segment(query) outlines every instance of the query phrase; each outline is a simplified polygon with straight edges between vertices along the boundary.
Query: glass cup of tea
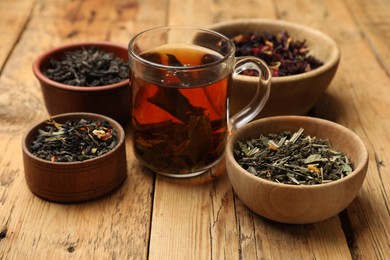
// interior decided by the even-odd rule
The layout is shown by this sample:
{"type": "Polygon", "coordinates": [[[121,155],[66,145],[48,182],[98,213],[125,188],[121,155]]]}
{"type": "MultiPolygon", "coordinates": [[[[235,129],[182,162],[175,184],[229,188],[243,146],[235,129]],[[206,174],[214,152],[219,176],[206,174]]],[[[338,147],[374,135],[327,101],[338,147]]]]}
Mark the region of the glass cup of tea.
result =
{"type": "Polygon", "coordinates": [[[233,41],[217,32],[200,28],[180,26],[154,28],[144,31],[133,37],[129,43],[130,84],[131,90],[131,137],[134,154],[141,164],[157,173],[173,177],[191,177],[201,174],[217,163],[223,156],[226,143],[229,133],[250,121],[261,111],[268,99],[270,90],[271,74],[266,64],[258,58],[252,57],[235,58],[235,47],[233,41]],[[259,82],[257,91],[250,103],[243,109],[231,117],[229,115],[229,95],[232,84],[232,78],[246,70],[256,70],[259,74],[259,82]]]}

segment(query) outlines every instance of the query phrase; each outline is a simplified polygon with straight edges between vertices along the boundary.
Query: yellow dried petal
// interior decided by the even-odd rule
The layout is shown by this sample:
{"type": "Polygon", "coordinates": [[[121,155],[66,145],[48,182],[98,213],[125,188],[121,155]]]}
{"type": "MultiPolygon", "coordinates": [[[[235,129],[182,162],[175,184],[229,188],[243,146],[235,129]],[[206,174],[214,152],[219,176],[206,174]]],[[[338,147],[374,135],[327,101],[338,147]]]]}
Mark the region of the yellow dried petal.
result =
{"type": "Polygon", "coordinates": [[[278,148],[278,147],[271,143],[268,144],[268,149],[271,150],[277,150],[278,148]]]}
{"type": "Polygon", "coordinates": [[[308,170],[314,171],[318,173],[320,173],[320,170],[317,166],[313,164],[309,164],[308,166],[308,170]]]}
{"type": "Polygon", "coordinates": [[[98,139],[105,141],[111,138],[113,136],[108,132],[103,131],[105,130],[97,130],[96,128],[93,132],[94,135],[97,136],[98,139]]]}

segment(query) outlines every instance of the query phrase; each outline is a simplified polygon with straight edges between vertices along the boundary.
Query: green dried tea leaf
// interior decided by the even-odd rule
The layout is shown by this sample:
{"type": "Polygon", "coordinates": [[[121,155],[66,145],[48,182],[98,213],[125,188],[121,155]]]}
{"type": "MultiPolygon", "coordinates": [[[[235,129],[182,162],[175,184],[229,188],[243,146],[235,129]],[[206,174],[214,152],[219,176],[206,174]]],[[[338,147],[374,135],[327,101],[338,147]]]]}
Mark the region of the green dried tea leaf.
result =
{"type": "Polygon", "coordinates": [[[342,172],[343,172],[347,175],[349,175],[353,170],[349,164],[345,163],[342,165],[342,172]]]}
{"type": "Polygon", "coordinates": [[[324,161],[328,161],[328,159],[326,158],[324,158],[320,155],[322,154],[311,154],[313,155],[309,155],[305,160],[304,163],[306,164],[310,164],[316,162],[324,161]]]}

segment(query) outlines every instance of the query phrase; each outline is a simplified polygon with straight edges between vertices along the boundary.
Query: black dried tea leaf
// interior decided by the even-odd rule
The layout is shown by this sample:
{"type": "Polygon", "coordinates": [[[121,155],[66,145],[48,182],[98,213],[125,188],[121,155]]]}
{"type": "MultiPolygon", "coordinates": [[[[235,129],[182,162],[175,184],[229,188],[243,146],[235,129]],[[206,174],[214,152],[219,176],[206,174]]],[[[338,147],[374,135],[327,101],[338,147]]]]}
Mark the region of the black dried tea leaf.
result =
{"type": "Polygon", "coordinates": [[[287,131],[277,134],[262,135],[258,138],[240,142],[238,141],[234,150],[234,156],[239,165],[254,175],[268,180],[280,183],[297,185],[304,184],[310,185],[326,183],[340,179],[345,177],[351,173],[353,168],[352,163],[348,157],[343,153],[332,148],[329,141],[308,136],[303,134],[304,129],[302,128],[295,133],[287,131]]]}
{"type": "MultiPolygon", "coordinates": [[[[266,32],[262,34],[249,33],[236,35],[232,39],[236,47],[236,56],[255,56],[265,61],[270,69],[273,77],[294,75],[306,72],[322,66],[323,62],[311,55],[310,55],[306,40],[297,40],[290,36],[287,31],[283,31],[276,35],[271,34],[266,32]]],[[[253,71],[243,72],[244,75],[257,76],[257,72],[253,71]]]]}
{"type": "Polygon", "coordinates": [[[108,122],[104,120],[86,120],[82,119],[77,121],[68,121],[62,124],[56,122],[51,118],[47,123],[46,129],[39,129],[38,134],[29,147],[32,154],[42,159],[54,162],[65,162],[82,161],[102,155],[113,149],[118,144],[118,139],[116,130],[112,128],[108,122]]]}
{"type": "Polygon", "coordinates": [[[51,59],[48,67],[43,72],[47,77],[54,81],[64,84],[74,86],[83,86],[87,87],[96,86],[101,86],[114,84],[127,79],[129,71],[129,66],[126,61],[116,56],[112,53],[101,50],[96,47],[92,47],[88,48],[84,48],[71,51],[65,52],[63,57],[60,59],[51,59]]]}

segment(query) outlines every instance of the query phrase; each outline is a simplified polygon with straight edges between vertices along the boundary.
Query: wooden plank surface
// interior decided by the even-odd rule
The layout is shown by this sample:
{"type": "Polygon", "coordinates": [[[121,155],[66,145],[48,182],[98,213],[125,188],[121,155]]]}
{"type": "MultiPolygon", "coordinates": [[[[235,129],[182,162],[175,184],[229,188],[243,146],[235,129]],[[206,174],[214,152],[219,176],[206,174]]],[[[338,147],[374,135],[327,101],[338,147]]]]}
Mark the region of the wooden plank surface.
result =
{"type": "Polygon", "coordinates": [[[390,176],[388,167],[390,159],[390,151],[387,145],[390,141],[388,130],[390,126],[390,100],[388,96],[390,88],[390,62],[390,48],[386,42],[390,42],[390,6],[387,0],[379,0],[369,3],[360,0],[354,1],[347,0],[344,5],[348,7],[355,25],[360,29],[360,35],[364,40],[364,47],[357,43],[346,46],[345,51],[351,61],[350,65],[357,68],[353,71],[348,67],[349,75],[347,79],[347,84],[354,87],[349,88],[353,94],[358,120],[362,124],[355,129],[365,140],[371,151],[370,172],[361,191],[366,196],[359,196],[347,210],[352,232],[350,240],[352,254],[355,258],[374,259],[390,259],[390,176]]]}
{"type": "Polygon", "coordinates": [[[389,210],[390,184],[390,136],[387,132],[390,127],[390,46],[390,7],[387,0],[364,1],[360,0],[265,0],[187,1],[87,0],[83,1],[53,0],[1,0],[0,5],[0,31],[9,36],[0,43],[0,145],[0,259],[207,259],[390,259],[390,214],[389,210]],[[204,175],[189,179],[179,180],[158,176],[139,166],[131,149],[131,141],[127,135],[128,180],[117,191],[104,198],[87,203],[68,205],[50,203],[33,196],[25,184],[21,154],[21,139],[29,127],[47,118],[39,86],[31,71],[31,64],[39,53],[64,43],[93,40],[106,40],[127,44],[132,36],[147,28],[169,24],[182,24],[202,26],[237,18],[275,18],[304,24],[327,33],[338,42],[342,55],[339,69],[327,92],[316,105],[310,114],[343,124],[358,134],[366,144],[370,154],[369,170],[363,187],[355,201],[339,215],[319,223],[306,225],[284,225],[267,220],[253,213],[236,197],[227,176],[223,161],[204,175]]]}
{"type": "Polygon", "coordinates": [[[65,1],[37,1],[30,20],[3,70],[0,80],[1,91],[0,120],[2,125],[0,147],[1,152],[0,159],[1,164],[0,173],[0,231],[4,237],[0,242],[0,259],[63,259],[71,256],[80,259],[112,258],[125,259],[129,258],[146,259],[148,252],[149,232],[154,176],[140,171],[132,156],[130,142],[127,140],[128,168],[128,179],[118,191],[107,197],[90,203],[71,205],[61,205],[47,202],[32,195],[25,184],[21,152],[21,140],[24,132],[33,125],[47,118],[47,114],[43,104],[39,85],[32,73],[31,66],[37,55],[53,47],[70,42],[93,40],[103,40],[120,42],[126,44],[131,36],[146,27],[159,25],[165,21],[164,2],[144,1],[140,3],[128,1],[65,1]]]}
{"type": "Polygon", "coordinates": [[[390,122],[389,100],[388,95],[390,86],[388,66],[384,68],[380,57],[388,57],[389,48],[384,48],[379,42],[385,42],[390,40],[390,35],[377,27],[376,18],[381,20],[381,28],[388,28],[390,20],[380,18],[390,16],[390,9],[383,7],[389,4],[385,1],[378,1],[369,5],[363,1],[327,1],[327,5],[333,9],[329,12],[333,25],[342,20],[342,26],[331,26],[325,30],[339,43],[342,55],[342,60],[336,77],[332,86],[318,109],[318,115],[341,123],[356,132],[363,140],[369,149],[370,153],[369,173],[358,197],[347,209],[346,213],[341,216],[351,252],[353,258],[372,259],[385,259],[390,258],[390,252],[389,248],[390,234],[389,204],[390,198],[389,186],[390,176],[386,173],[384,162],[388,162],[390,158],[390,151],[385,146],[390,140],[388,133],[390,122]],[[376,9],[378,16],[374,15],[376,9]]]}
{"type": "MultiPolygon", "coordinates": [[[[213,211],[213,205],[209,203],[203,206],[201,199],[209,194],[213,194],[214,187],[206,185],[197,188],[196,192],[204,195],[193,198],[182,203],[178,203],[174,198],[182,198],[190,195],[186,193],[180,193],[170,185],[165,185],[164,179],[156,178],[155,201],[154,205],[150,252],[151,259],[161,259],[157,256],[166,255],[173,255],[187,259],[195,255],[194,259],[204,259],[205,256],[210,255],[212,259],[234,259],[238,258],[249,259],[269,258],[286,259],[293,254],[302,259],[316,258],[320,259],[338,255],[348,259],[350,254],[339,219],[336,217],[329,220],[327,225],[317,224],[298,227],[294,226],[274,224],[251,213],[236,197],[233,209],[231,199],[234,195],[230,189],[220,193],[220,196],[212,197],[212,201],[223,206],[218,218],[214,219],[201,214],[205,211],[213,211]],[[217,243],[212,243],[208,241],[219,241],[219,233],[193,232],[194,226],[208,226],[212,223],[224,226],[227,225],[239,228],[231,235],[223,237],[229,245],[236,246],[238,240],[238,256],[236,250],[221,250],[221,246],[217,243]],[[182,225],[178,232],[188,234],[188,236],[173,237],[161,236],[159,234],[169,234],[172,227],[177,225],[177,219],[181,219],[183,212],[191,212],[183,217],[190,219],[188,225],[182,225]],[[328,243],[325,251],[323,247],[323,241],[333,241],[328,243]],[[199,250],[198,242],[205,245],[199,250]],[[233,214],[237,215],[235,220],[229,216],[233,214]],[[235,208],[235,212],[230,212],[235,208]],[[200,215],[204,218],[196,217],[200,215]]],[[[253,17],[258,18],[274,18],[288,14],[283,8],[290,9],[296,7],[297,11],[294,15],[298,17],[307,15],[311,11],[294,6],[298,3],[291,1],[286,1],[280,6],[272,1],[241,1],[233,5],[231,1],[219,2],[215,4],[205,4],[205,1],[173,1],[170,7],[170,13],[181,14],[170,18],[169,23],[174,24],[189,24],[203,26],[216,22],[232,19],[253,17]],[[182,15],[185,8],[197,11],[188,16],[182,15]],[[241,12],[237,13],[232,10],[238,9],[238,4],[241,12]],[[206,12],[208,17],[203,17],[206,12]]],[[[213,180],[213,183],[221,183],[221,187],[229,186],[225,176],[213,180]]],[[[329,10],[323,10],[324,6],[316,6],[317,12],[325,12],[329,10]]],[[[310,24],[310,20],[306,21],[310,24]]]]}
{"type": "Polygon", "coordinates": [[[30,17],[31,11],[34,5],[34,1],[28,0],[22,0],[14,1],[4,0],[0,2],[0,34],[2,35],[2,39],[0,42],[0,71],[8,57],[12,51],[24,29],[24,28],[30,17]]]}

